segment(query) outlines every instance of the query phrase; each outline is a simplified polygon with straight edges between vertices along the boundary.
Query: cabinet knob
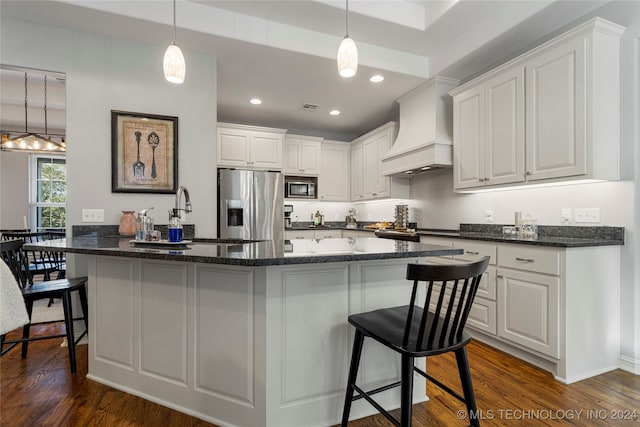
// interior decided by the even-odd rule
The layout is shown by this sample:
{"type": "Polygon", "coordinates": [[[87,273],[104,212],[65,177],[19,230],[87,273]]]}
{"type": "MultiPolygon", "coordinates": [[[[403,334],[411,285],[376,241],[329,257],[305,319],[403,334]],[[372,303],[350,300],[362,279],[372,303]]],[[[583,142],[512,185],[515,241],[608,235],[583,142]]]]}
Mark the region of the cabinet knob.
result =
{"type": "Polygon", "coordinates": [[[528,171],[526,173],[527,176],[531,176],[532,174],[532,172],[528,171]]]}
{"type": "Polygon", "coordinates": [[[502,275],[497,275],[497,278],[501,279],[505,277],[502,275]]]}

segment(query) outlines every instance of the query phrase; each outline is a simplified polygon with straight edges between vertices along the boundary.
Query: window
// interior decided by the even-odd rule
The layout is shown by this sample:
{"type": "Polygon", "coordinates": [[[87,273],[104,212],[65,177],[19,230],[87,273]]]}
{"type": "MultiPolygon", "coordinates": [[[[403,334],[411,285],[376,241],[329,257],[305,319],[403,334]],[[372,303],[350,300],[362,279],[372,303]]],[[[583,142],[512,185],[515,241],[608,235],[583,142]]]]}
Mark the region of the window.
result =
{"type": "Polygon", "coordinates": [[[31,155],[31,189],[30,208],[31,224],[35,224],[36,231],[52,229],[57,229],[64,230],[66,226],[66,193],[67,189],[66,176],[66,161],[64,157],[58,157],[42,155],[31,155]]]}

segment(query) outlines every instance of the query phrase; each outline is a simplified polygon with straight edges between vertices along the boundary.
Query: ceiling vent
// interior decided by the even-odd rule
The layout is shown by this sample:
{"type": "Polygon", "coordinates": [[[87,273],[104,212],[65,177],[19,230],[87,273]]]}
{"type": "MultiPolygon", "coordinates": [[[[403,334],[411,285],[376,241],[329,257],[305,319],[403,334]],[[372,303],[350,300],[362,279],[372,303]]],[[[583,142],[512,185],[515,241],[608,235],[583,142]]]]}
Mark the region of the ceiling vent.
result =
{"type": "Polygon", "coordinates": [[[313,111],[317,109],[318,107],[318,105],[310,103],[304,103],[301,108],[302,110],[309,111],[313,111]]]}
{"type": "Polygon", "coordinates": [[[400,176],[405,177],[452,166],[452,99],[447,93],[459,84],[457,80],[436,76],[398,99],[400,115],[398,136],[390,149],[382,158],[382,174],[386,176],[400,176]]]}

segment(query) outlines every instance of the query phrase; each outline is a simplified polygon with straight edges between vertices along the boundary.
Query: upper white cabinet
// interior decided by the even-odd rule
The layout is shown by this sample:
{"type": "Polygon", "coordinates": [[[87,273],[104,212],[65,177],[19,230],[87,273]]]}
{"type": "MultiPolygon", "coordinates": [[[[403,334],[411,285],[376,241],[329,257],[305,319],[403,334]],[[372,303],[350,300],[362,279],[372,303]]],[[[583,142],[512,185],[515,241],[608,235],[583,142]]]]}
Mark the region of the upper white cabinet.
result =
{"type": "Polygon", "coordinates": [[[495,75],[483,83],[473,86],[454,97],[454,139],[455,143],[454,158],[454,176],[455,188],[470,188],[490,185],[520,182],[525,180],[524,167],[524,67],[519,65],[495,75]]]}
{"type": "Polygon", "coordinates": [[[454,101],[454,189],[461,191],[486,186],[498,186],[585,179],[612,180],[619,179],[619,38],[625,28],[598,18],[596,18],[451,91],[454,101]]]}
{"type": "Polygon", "coordinates": [[[316,176],[320,173],[321,161],[321,145],[323,138],[295,135],[285,135],[284,144],[283,173],[293,175],[309,175],[316,176]]]}
{"type": "Polygon", "coordinates": [[[321,148],[321,161],[318,188],[319,197],[321,201],[349,201],[349,181],[350,159],[350,147],[348,143],[335,141],[323,141],[321,148]]]}
{"type": "Polygon", "coordinates": [[[253,168],[265,168],[275,170],[282,170],[282,154],[283,138],[287,130],[223,123],[217,123],[217,162],[218,166],[253,168]]]}
{"type": "Polygon", "coordinates": [[[382,158],[389,150],[397,133],[397,123],[390,122],[358,138],[352,142],[351,157],[351,201],[368,200],[387,198],[409,198],[410,179],[394,178],[382,175],[382,158]]]}

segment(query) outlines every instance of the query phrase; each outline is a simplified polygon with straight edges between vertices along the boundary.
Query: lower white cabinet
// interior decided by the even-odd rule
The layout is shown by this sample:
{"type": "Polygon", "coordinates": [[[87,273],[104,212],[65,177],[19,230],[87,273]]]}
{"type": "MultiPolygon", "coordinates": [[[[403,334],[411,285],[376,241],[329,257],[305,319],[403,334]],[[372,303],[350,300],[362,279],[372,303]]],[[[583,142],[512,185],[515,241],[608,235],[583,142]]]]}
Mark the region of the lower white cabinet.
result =
{"type": "Polygon", "coordinates": [[[498,324],[498,336],[557,359],[559,346],[559,291],[560,281],[559,277],[508,269],[498,269],[498,299],[499,303],[498,324]]]}
{"type": "Polygon", "coordinates": [[[474,302],[467,325],[475,338],[516,356],[553,373],[560,382],[571,383],[617,368],[619,355],[619,246],[565,248],[520,244],[485,242],[426,236],[421,236],[421,243],[458,247],[464,249],[464,253],[453,257],[428,258],[428,262],[446,263],[474,260],[486,255],[492,257],[474,302]]]}

